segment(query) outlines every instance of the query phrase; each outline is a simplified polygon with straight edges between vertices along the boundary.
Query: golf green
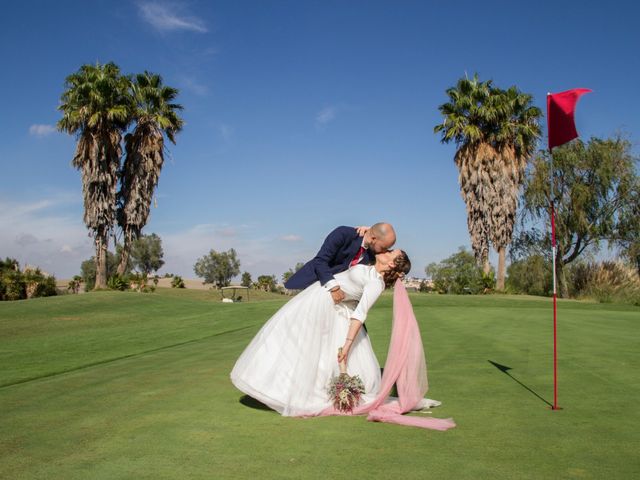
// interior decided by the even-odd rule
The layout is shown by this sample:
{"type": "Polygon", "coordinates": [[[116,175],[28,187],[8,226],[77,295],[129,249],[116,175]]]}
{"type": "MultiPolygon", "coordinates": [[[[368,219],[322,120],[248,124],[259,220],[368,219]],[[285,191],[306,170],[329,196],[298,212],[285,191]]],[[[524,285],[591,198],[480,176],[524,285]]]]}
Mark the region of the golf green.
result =
{"type": "MultiPolygon", "coordinates": [[[[0,303],[0,479],[128,479],[301,478],[603,479],[636,478],[640,473],[640,412],[636,403],[640,395],[639,355],[640,307],[559,301],[559,411],[549,410],[553,398],[551,301],[535,297],[411,295],[425,347],[430,386],[427,396],[444,403],[425,415],[455,418],[457,428],[443,432],[366,421],[365,417],[333,417],[302,419],[283,417],[244,396],[229,382],[229,373],[238,356],[264,322],[288,299],[265,295],[252,302],[224,304],[210,294],[160,289],[154,294],[109,291],[0,303]]],[[[392,301],[386,293],[370,313],[366,324],[380,362],[384,363],[389,339],[392,301]]]]}

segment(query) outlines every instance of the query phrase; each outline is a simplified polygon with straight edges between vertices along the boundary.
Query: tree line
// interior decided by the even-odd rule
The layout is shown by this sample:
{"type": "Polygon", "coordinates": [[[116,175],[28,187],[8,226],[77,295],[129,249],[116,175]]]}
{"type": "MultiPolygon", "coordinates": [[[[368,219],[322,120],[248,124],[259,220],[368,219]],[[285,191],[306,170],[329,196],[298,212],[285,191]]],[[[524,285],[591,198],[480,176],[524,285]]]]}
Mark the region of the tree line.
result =
{"type": "MultiPolygon", "coordinates": [[[[638,158],[632,154],[630,141],[620,136],[603,139],[575,140],[550,152],[536,149],[540,140],[542,111],[533,104],[533,96],[513,86],[503,89],[474,75],[471,79],[465,76],[445,92],[449,100],[438,107],[444,121],[433,128],[443,143],[456,143],[454,162],[457,168],[461,195],[466,205],[468,229],[473,257],[481,273],[477,284],[485,288],[493,282],[495,290],[506,291],[506,260],[508,246],[512,266],[549,260],[548,210],[551,203],[555,204],[558,243],[556,272],[562,297],[570,294],[568,268],[605,245],[620,250],[624,258],[640,273],[640,184],[637,173],[638,158]],[[498,268],[495,272],[489,262],[490,247],[498,253],[498,268]]],[[[160,75],[149,72],[125,75],[115,63],[99,64],[85,64],[66,78],[59,109],[63,114],[56,127],[61,131],[76,135],[77,142],[72,165],[81,171],[84,205],[84,221],[95,243],[95,289],[106,288],[111,272],[108,259],[109,238],[113,236],[116,247],[116,275],[121,277],[130,271],[132,250],[149,218],[151,204],[164,161],[165,138],[174,143],[185,122],[178,114],[184,108],[175,101],[180,91],[164,84],[160,75]]],[[[240,271],[236,252],[232,249],[227,252],[210,252],[195,263],[194,273],[217,286],[227,285],[240,271]]],[[[254,283],[245,271],[241,283],[266,289],[275,288],[276,275],[263,275],[254,283]]],[[[283,275],[283,282],[296,270],[291,269],[283,275]]]]}

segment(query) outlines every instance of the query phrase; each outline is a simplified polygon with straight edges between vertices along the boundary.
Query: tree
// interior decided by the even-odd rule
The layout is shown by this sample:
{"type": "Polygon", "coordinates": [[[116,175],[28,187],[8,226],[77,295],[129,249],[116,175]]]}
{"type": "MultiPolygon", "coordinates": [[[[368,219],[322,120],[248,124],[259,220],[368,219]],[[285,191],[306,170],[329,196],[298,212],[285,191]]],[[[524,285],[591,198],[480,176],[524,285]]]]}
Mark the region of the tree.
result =
{"type": "Polygon", "coordinates": [[[75,275],[68,283],[67,290],[75,294],[79,294],[79,289],[82,281],[82,277],[78,275],[75,275]]]}
{"type": "Polygon", "coordinates": [[[132,242],[141,235],[141,231],[147,222],[154,192],[157,185],[164,160],[164,135],[175,145],[175,135],[182,129],[184,122],[176,113],[184,107],[173,102],[178,94],[178,90],[162,84],[162,78],[158,75],[146,71],[130,79],[129,90],[133,105],[132,120],[136,122],[135,130],[125,136],[125,146],[126,156],[119,174],[121,186],[118,196],[117,221],[123,233],[124,241],[122,257],[118,270],[119,275],[124,274],[132,242]]]}
{"type": "Polygon", "coordinates": [[[464,247],[460,247],[458,252],[443,260],[439,263],[431,263],[425,269],[426,274],[433,282],[434,289],[441,293],[451,293],[455,294],[470,293],[480,293],[484,291],[486,282],[490,274],[485,275],[482,270],[477,264],[474,254],[468,251],[464,247]]]}
{"type": "Polygon", "coordinates": [[[0,259],[0,300],[16,300],[24,298],[26,297],[25,287],[20,269],[18,260],[12,258],[6,257],[5,261],[0,259]]]}
{"type": "Polygon", "coordinates": [[[556,273],[561,297],[569,296],[567,279],[565,275],[566,266],[578,259],[589,248],[597,250],[603,240],[616,241],[624,229],[625,215],[636,191],[638,179],[635,169],[638,159],[632,155],[630,142],[620,137],[601,139],[593,137],[586,143],[578,139],[554,150],[552,159],[545,150],[539,153],[527,175],[523,197],[526,216],[522,219],[544,222],[548,228],[544,232],[534,226],[522,232],[517,242],[520,255],[533,251],[538,251],[548,255],[550,244],[546,231],[550,231],[548,225],[550,203],[555,206],[557,254],[556,273]]]}
{"type": "MultiPolygon", "coordinates": [[[[85,292],[92,290],[96,284],[97,270],[95,258],[93,255],[89,260],[86,260],[81,263],[81,275],[85,292]]],[[[116,273],[117,266],[119,262],[118,256],[107,250],[105,259],[106,267],[106,271],[105,273],[108,279],[116,273]]]]}
{"type": "Polygon", "coordinates": [[[489,229],[491,242],[498,255],[497,290],[505,290],[506,250],[512,240],[518,206],[518,201],[527,165],[534,152],[540,134],[539,119],[543,113],[538,108],[531,105],[532,95],[521,93],[515,86],[499,93],[499,105],[504,108],[504,117],[497,122],[498,131],[496,137],[498,156],[492,165],[491,184],[493,192],[493,200],[489,205],[489,229]]]}
{"type": "Polygon", "coordinates": [[[480,82],[476,74],[471,80],[465,77],[459,80],[456,86],[446,90],[450,101],[438,107],[444,118],[443,123],[434,127],[434,133],[441,133],[442,143],[455,142],[457,149],[454,160],[459,172],[459,182],[462,196],[467,208],[467,223],[473,251],[485,274],[489,273],[489,245],[491,241],[499,256],[498,289],[504,290],[506,247],[511,241],[516,216],[519,192],[527,162],[534,150],[536,142],[540,135],[538,120],[542,113],[537,107],[532,106],[532,96],[521,92],[514,86],[505,91],[493,86],[491,81],[480,82]]]}
{"type": "Polygon", "coordinates": [[[258,288],[263,290],[267,292],[273,292],[277,290],[277,280],[275,275],[260,275],[257,280],[257,284],[258,288]]]}
{"type": "Polygon", "coordinates": [[[116,206],[116,192],[121,153],[121,138],[128,125],[131,111],[131,103],[127,92],[128,82],[114,63],[100,64],[84,65],[76,72],[66,78],[64,91],[61,97],[61,105],[57,108],[62,111],[62,117],[56,125],[60,131],[77,135],[78,139],[72,165],[81,171],[82,175],[84,206],[84,221],[94,239],[96,251],[96,274],[95,289],[106,288],[108,237],[114,222],[116,206]]]}
{"type": "Polygon", "coordinates": [[[210,250],[209,254],[199,259],[194,266],[194,271],[198,277],[203,277],[206,283],[214,283],[218,288],[229,285],[232,277],[237,276],[240,272],[240,262],[237,258],[236,252],[233,248],[225,252],[218,253],[214,250],[210,250]]]}
{"type": "Polygon", "coordinates": [[[507,284],[509,290],[515,293],[519,293],[542,296],[548,296],[552,291],[552,272],[551,265],[543,255],[532,255],[517,261],[511,262],[507,270],[508,275],[507,284]]]}
{"type": "Polygon", "coordinates": [[[42,272],[39,267],[34,268],[27,266],[21,271],[17,260],[7,257],[5,261],[0,260],[0,300],[12,300],[29,299],[35,297],[40,297],[57,295],[56,280],[54,276],[42,272]]]}
{"type": "MultiPolygon", "coordinates": [[[[161,239],[157,234],[153,233],[149,235],[143,235],[132,242],[130,256],[132,265],[140,272],[148,275],[152,272],[160,269],[164,265],[162,244],[161,239]]],[[[124,264],[121,259],[118,269],[124,264]]]]}
{"type": "Polygon", "coordinates": [[[241,284],[242,286],[247,287],[251,287],[252,283],[252,278],[250,273],[245,271],[242,275],[241,284]]]}
{"type": "Polygon", "coordinates": [[[622,205],[620,217],[616,232],[613,239],[614,243],[621,248],[622,255],[628,260],[640,275],[640,178],[636,177],[635,183],[630,190],[629,201],[622,205]]]}
{"type": "Polygon", "coordinates": [[[185,288],[184,280],[180,276],[176,275],[172,277],[171,286],[173,288],[185,288]]]}
{"type": "Polygon", "coordinates": [[[282,275],[283,283],[286,283],[289,279],[292,276],[300,270],[304,265],[304,264],[305,263],[299,262],[295,265],[294,269],[290,269],[282,275]]]}

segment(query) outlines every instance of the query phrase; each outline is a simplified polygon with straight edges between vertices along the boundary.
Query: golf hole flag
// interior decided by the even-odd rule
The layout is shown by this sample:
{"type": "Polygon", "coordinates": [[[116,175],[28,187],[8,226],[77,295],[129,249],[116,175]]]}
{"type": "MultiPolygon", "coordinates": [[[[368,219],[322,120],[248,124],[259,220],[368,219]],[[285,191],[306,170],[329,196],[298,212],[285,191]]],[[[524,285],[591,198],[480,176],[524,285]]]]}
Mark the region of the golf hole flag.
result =
{"type": "Polygon", "coordinates": [[[573,139],[578,137],[574,120],[574,114],[576,105],[580,97],[585,94],[592,91],[589,89],[579,88],[553,94],[549,93],[547,96],[547,114],[548,136],[548,144],[549,150],[568,142],[573,139]]]}
{"type": "MultiPolygon", "coordinates": [[[[553,159],[552,148],[562,145],[578,137],[574,120],[575,107],[580,97],[592,90],[580,88],[554,94],[548,93],[547,98],[547,110],[548,144],[551,162],[553,159]]],[[[553,410],[559,410],[558,402],[557,347],[557,302],[556,279],[556,242],[555,211],[552,199],[550,208],[552,251],[553,293],[553,363],[554,393],[553,410]]],[[[551,167],[551,193],[553,199],[553,167],[551,167]]]]}

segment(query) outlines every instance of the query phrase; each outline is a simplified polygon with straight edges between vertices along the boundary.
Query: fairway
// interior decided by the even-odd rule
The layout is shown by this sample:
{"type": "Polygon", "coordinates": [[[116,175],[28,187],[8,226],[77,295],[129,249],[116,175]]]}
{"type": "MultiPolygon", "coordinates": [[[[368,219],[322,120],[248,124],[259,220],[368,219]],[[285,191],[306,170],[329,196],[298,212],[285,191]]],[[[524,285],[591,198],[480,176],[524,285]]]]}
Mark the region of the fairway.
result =
{"type": "MultiPolygon", "coordinates": [[[[265,296],[252,303],[224,304],[209,293],[160,289],[154,294],[109,291],[0,303],[0,479],[125,479],[302,478],[603,479],[628,479],[640,475],[639,357],[640,307],[559,301],[559,411],[548,410],[553,399],[551,300],[532,297],[411,295],[425,347],[430,387],[427,397],[444,402],[430,415],[455,419],[457,428],[443,432],[366,421],[366,417],[285,418],[248,399],[229,382],[229,371],[256,331],[289,297],[265,296]]],[[[392,301],[387,292],[369,314],[367,325],[379,362],[384,364],[389,339],[392,301]]]]}

